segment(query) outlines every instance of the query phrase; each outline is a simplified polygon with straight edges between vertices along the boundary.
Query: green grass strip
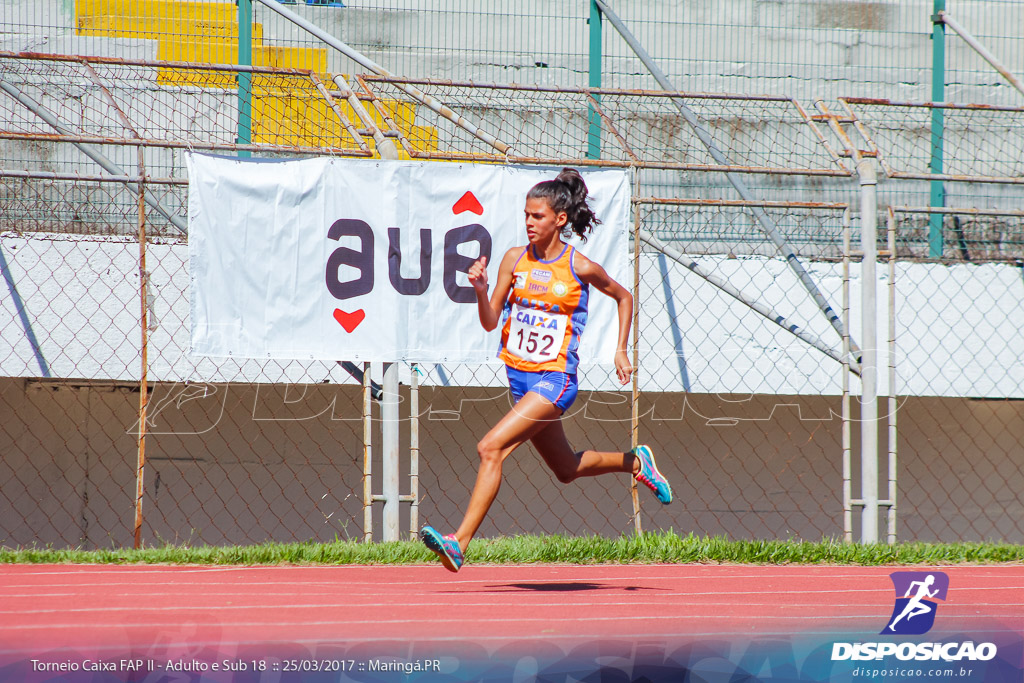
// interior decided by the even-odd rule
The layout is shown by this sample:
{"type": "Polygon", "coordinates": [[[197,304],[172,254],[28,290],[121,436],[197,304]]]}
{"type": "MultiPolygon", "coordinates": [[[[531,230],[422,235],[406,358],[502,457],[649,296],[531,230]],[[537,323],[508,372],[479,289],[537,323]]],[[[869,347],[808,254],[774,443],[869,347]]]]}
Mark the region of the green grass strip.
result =
{"type": "MultiPolygon", "coordinates": [[[[670,531],[610,538],[594,536],[517,536],[474,540],[466,556],[469,564],[735,563],[764,564],[910,565],[1015,563],[1024,562],[1024,545],[989,543],[918,543],[863,545],[830,540],[819,542],[791,541],[736,541],[718,537],[681,536],[670,531]]],[[[0,563],[175,564],[221,565],[272,565],[279,564],[324,565],[354,564],[367,565],[401,565],[437,562],[435,556],[418,541],[371,543],[339,541],[330,543],[266,543],[261,545],[228,547],[168,545],[138,549],[73,549],[0,547],[0,563]]]]}

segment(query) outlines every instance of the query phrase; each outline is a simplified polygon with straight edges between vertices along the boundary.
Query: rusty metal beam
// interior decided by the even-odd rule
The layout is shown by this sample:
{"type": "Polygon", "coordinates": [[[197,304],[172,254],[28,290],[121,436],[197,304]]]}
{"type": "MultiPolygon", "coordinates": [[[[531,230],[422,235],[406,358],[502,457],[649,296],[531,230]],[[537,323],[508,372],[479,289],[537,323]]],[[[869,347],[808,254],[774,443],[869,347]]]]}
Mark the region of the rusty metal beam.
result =
{"type": "MultiPolygon", "coordinates": [[[[812,279],[774,222],[762,209],[755,206],[752,210],[755,218],[762,229],[783,255],[788,265],[840,338],[848,334],[844,323],[812,279]]],[[[593,0],[663,89],[670,92],[676,90],[665,75],[605,0],[593,0]]],[[[726,157],[696,115],[687,107],[682,98],[674,97],[672,101],[690,127],[704,145],[717,164],[724,166],[730,165],[726,157]]],[[[739,173],[730,171],[725,173],[727,179],[742,199],[751,202],[754,198],[739,173]]],[[[851,344],[854,354],[859,354],[860,350],[851,338],[851,344]]]]}
{"type": "MultiPolygon", "coordinates": [[[[54,115],[11,84],[0,78],[0,88],[62,135],[67,135],[67,129],[54,115]]],[[[183,233],[187,233],[187,226],[181,218],[171,213],[157,200],[141,192],[142,184],[125,183],[125,187],[134,193],[143,195],[147,204],[163,216],[173,225],[183,233]]],[[[83,153],[112,175],[121,176],[127,175],[120,167],[101,153],[87,145],[79,143],[72,143],[83,153]]]]}
{"type": "Polygon", "coordinates": [[[413,78],[373,75],[363,75],[366,82],[378,82],[394,84],[407,84],[478,89],[510,90],[528,92],[542,92],[556,94],[568,94],[610,96],[635,96],[668,99],[674,98],[695,99],[711,99],[745,101],[761,101],[787,103],[794,103],[791,97],[772,95],[689,91],[607,88],[571,87],[522,84],[507,84],[490,82],[460,81],[441,79],[413,78]]]}
{"type": "Polygon", "coordinates": [[[97,175],[74,173],[62,173],[43,171],[0,169],[0,178],[44,180],[78,182],[113,183],[135,183],[144,182],[151,185],[173,185],[188,186],[188,178],[154,177],[146,177],[126,175],[97,175]]]}
{"type": "MultiPolygon", "coordinates": [[[[256,0],[269,9],[285,18],[333,48],[344,54],[357,63],[375,73],[385,76],[393,75],[383,67],[335,37],[274,0],[256,0]]],[[[411,85],[399,84],[397,87],[414,99],[494,148],[501,153],[507,155],[511,152],[511,147],[480,128],[431,96],[411,85]]]]}
{"type": "MultiPolygon", "coordinates": [[[[664,242],[646,230],[638,230],[637,234],[639,241],[664,254],[707,282],[745,305],[752,310],[837,362],[844,363],[845,354],[832,348],[816,335],[792,323],[756,298],[748,296],[732,284],[728,279],[706,270],[697,262],[672,245],[664,242]]],[[[850,370],[859,376],[861,372],[859,360],[855,358],[848,358],[845,362],[849,363],[850,370]]]]}
{"type": "Polygon", "coordinates": [[[93,65],[132,66],[159,69],[178,69],[186,71],[202,71],[206,72],[225,71],[231,72],[276,75],[290,75],[308,77],[313,71],[305,69],[227,64],[198,64],[194,62],[143,60],[109,57],[69,55],[29,52],[16,52],[0,50],[0,59],[13,59],[18,60],[64,62],[79,64],[88,63],[93,65]]]}
{"type": "Polygon", "coordinates": [[[195,150],[228,151],[234,152],[242,150],[270,153],[279,153],[316,154],[361,157],[372,156],[372,151],[351,148],[293,146],[258,144],[243,145],[227,143],[207,143],[192,141],[179,141],[152,139],[139,139],[115,137],[73,135],[69,133],[48,134],[44,133],[20,133],[8,131],[0,131],[0,139],[28,140],[52,142],[65,142],[75,144],[90,144],[124,146],[136,146],[195,150]]]}
{"type": "Polygon", "coordinates": [[[668,205],[706,207],[739,207],[790,208],[818,210],[824,209],[829,210],[842,211],[847,209],[849,205],[845,203],[813,202],[801,202],[762,200],[749,201],[739,200],[678,198],[643,197],[638,197],[631,200],[637,204],[668,205]]]}
{"type": "Polygon", "coordinates": [[[841,102],[857,105],[898,107],[909,108],[935,108],[953,110],[990,111],[1024,113],[1024,107],[1018,107],[1003,105],[995,105],[972,103],[937,102],[925,101],[906,101],[878,98],[844,97],[836,98],[841,102]]]}
{"type": "Polygon", "coordinates": [[[957,33],[964,41],[980,55],[1017,90],[1024,95],[1024,82],[1010,71],[996,56],[945,11],[938,11],[938,18],[957,33]]]}

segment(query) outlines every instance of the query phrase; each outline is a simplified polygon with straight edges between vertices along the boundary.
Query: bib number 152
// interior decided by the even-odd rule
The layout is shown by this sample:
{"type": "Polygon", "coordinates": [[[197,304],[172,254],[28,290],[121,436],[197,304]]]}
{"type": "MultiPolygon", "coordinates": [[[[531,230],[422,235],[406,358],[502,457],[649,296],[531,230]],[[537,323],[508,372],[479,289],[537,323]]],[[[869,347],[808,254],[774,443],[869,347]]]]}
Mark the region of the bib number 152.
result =
{"type": "Polygon", "coordinates": [[[562,346],[566,329],[566,315],[553,314],[522,308],[516,305],[512,313],[513,317],[506,348],[514,355],[530,362],[545,362],[557,358],[562,346]]]}

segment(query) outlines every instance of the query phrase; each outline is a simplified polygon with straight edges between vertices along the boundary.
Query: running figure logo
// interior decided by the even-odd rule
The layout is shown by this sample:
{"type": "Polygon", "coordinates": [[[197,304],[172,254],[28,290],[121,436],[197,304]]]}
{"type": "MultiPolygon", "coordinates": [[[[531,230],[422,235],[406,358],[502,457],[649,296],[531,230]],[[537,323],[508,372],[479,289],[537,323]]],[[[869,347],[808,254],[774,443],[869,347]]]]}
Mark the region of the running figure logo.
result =
{"type": "Polygon", "coordinates": [[[890,574],[896,593],[895,605],[889,622],[880,634],[917,635],[927,633],[933,626],[938,604],[934,599],[945,600],[949,584],[949,578],[944,572],[895,572],[890,574]]]}

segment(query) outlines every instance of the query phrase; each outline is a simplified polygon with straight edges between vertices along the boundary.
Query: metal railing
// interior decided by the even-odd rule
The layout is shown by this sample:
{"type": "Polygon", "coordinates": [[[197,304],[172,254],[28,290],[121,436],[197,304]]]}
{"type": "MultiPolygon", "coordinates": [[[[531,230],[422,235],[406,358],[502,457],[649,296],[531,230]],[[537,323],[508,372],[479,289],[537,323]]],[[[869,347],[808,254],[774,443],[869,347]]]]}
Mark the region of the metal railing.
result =
{"type": "MultiPolygon", "coordinates": [[[[879,135],[895,107],[870,109],[848,97],[846,117],[810,116],[792,98],[495,85],[419,80],[407,84],[463,113],[497,140],[515,140],[507,157],[439,112],[410,99],[394,77],[360,76],[353,91],[312,71],[253,68],[254,139],[237,144],[236,90],[222,85],[244,69],[137,60],[97,60],[0,53],[0,79],[23,98],[0,96],[0,137],[6,144],[1,179],[0,243],[9,315],[0,326],[3,426],[2,542],[9,544],[129,545],[139,528],[146,542],[255,542],[268,539],[384,538],[372,530],[378,463],[371,378],[384,379],[383,368],[372,368],[359,383],[337,364],[200,358],[188,355],[187,239],[172,224],[188,215],[181,150],[245,151],[278,157],[324,154],[362,158],[385,153],[366,140],[398,140],[398,151],[410,159],[623,166],[634,170],[634,286],[640,294],[635,341],[639,371],[634,393],[605,392],[606,371],[597,365],[582,372],[585,393],[566,426],[572,442],[652,443],[685,506],[650,511],[642,502],[643,528],[671,528],[740,537],[851,537],[857,524],[843,514],[859,501],[895,509],[895,494],[853,497],[853,488],[871,483],[851,470],[845,478],[843,429],[856,415],[836,419],[859,382],[840,363],[851,357],[758,224],[755,209],[768,215],[828,299],[840,301],[847,228],[863,222],[830,193],[859,194],[848,162],[877,155],[886,174],[878,197],[923,180],[888,174],[903,138],[879,135]],[[722,171],[769,180],[770,195],[759,201],[708,198],[722,171]],[[732,155],[728,165],[717,163],[688,131],[672,99],[684,100],[732,155]],[[600,114],[602,159],[590,159],[590,108],[600,114]],[[79,154],[85,144],[112,162],[106,174],[79,154]],[[26,104],[30,100],[62,125],[58,132],[26,104]],[[160,204],[163,214],[140,208],[139,196],[160,204]],[[299,106],[323,116],[294,117],[299,106]]],[[[405,495],[388,483],[401,529],[414,529],[423,518],[455,520],[467,498],[475,438],[509,406],[502,379],[492,366],[397,367],[402,407],[401,451],[416,454],[397,471],[410,481],[405,495]]],[[[526,452],[483,532],[622,533],[641,520],[625,481],[598,479],[559,491],[526,452]]],[[[987,502],[968,513],[921,493],[919,469],[901,477],[901,538],[1021,538],[1020,519],[997,507],[1020,477],[1011,416],[991,429],[990,469],[974,489],[987,502]],[[937,512],[923,520],[910,510],[929,505],[937,512]]],[[[977,398],[1016,417],[1024,381],[1010,328],[996,326],[968,343],[991,352],[1003,380],[884,382],[901,412],[902,464],[924,457],[925,404],[977,410],[977,398]]],[[[1011,269],[1021,225],[1019,210],[942,208],[948,218],[945,263],[1011,269]]],[[[923,266],[913,244],[925,213],[907,206],[893,209],[897,248],[887,258],[923,266]]],[[[958,463],[980,461],[970,441],[950,433],[946,498],[957,491],[958,463]]],[[[1013,201],[1014,176],[956,174],[956,182],[999,189],[992,202],[1013,201]]],[[[1006,294],[990,305],[1012,324],[1023,301],[1001,269],[995,276],[1006,294]]],[[[911,347],[940,313],[923,310],[918,327],[900,327],[893,336],[911,347]]],[[[948,306],[960,306],[986,272],[971,270],[948,306]]],[[[925,361],[905,370],[894,360],[899,378],[938,372],[925,361]]],[[[937,273],[889,275],[890,284],[917,277],[945,285],[937,273]]],[[[894,458],[878,476],[896,487],[894,458]]],[[[978,147],[972,170],[983,170],[988,147],[978,147]]],[[[989,115],[1014,125],[1016,109],[989,115]]],[[[917,127],[904,129],[911,150],[917,127]]]]}

